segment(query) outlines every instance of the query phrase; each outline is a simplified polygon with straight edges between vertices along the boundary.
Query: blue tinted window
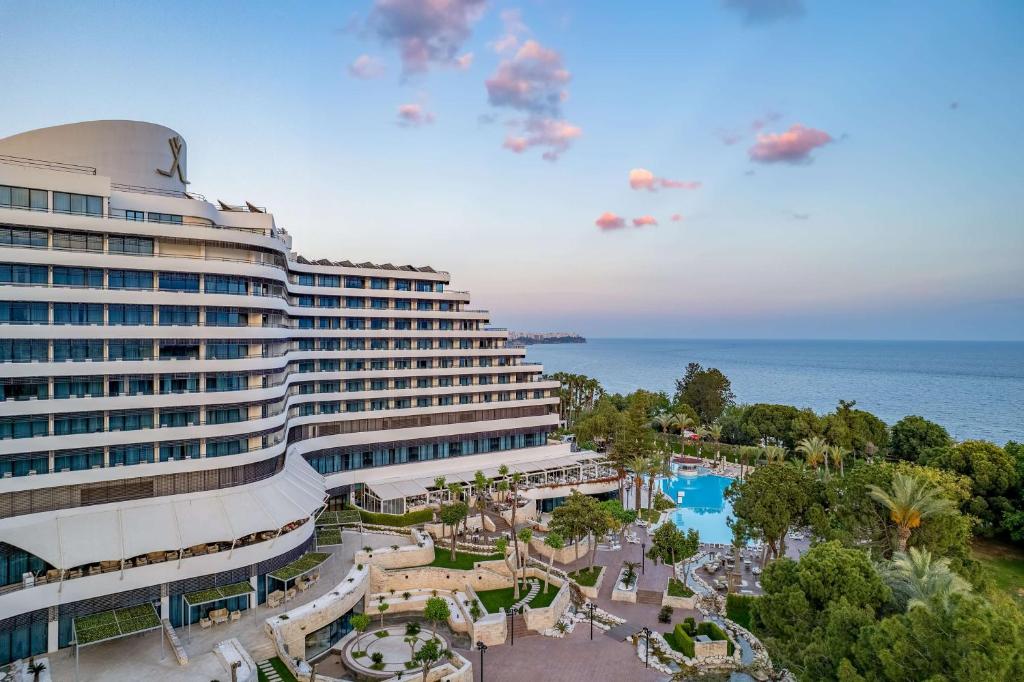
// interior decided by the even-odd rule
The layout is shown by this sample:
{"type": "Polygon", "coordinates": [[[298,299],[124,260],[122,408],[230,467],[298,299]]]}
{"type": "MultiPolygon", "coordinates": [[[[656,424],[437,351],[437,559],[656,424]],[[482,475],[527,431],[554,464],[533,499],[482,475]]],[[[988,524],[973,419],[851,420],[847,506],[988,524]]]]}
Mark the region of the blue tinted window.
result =
{"type": "Polygon", "coordinates": [[[159,286],[160,290],[167,291],[199,292],[199,275],[192,273],[161,272],[159,275],[159,286]]]}
{"type": "Polygon", "coordinates": [[[114,289],[153,289],[153,273],[149,271],[121,270],[108,270],[108,287],[114,289]]]}

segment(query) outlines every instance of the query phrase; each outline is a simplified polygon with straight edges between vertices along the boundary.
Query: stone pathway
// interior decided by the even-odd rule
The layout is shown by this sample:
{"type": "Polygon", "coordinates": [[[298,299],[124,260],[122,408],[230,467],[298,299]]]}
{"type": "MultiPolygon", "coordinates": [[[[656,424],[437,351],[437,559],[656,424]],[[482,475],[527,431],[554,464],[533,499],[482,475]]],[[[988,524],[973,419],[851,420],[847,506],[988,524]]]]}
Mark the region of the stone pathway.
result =
{"type": "Polygon", "coordinates": [[[260,661],[257,666],[260,672],[271,682],[281,682],[282,678],[273,667],[268,660],[260,661]]]}
{"type": "Polygon", "coordinates": [[[512,608],[517,611],[521,610],[523,606],[531,602],[538,593],[540,589],[540,582],[534,579],[528,579],[527,581],[530,586],[529,593],[518,602],[514,604],[512,608]]]}

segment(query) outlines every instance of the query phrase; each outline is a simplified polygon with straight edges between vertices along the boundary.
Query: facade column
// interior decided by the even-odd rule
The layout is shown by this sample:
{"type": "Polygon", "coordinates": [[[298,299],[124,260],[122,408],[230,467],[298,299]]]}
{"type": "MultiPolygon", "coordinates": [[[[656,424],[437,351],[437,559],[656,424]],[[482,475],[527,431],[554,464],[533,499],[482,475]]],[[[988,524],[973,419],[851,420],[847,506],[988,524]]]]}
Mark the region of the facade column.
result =
{"type": "Polygon", "coordinates": [[[57,652],[59,648],[59,608],[56,606],[49,606],[48,611],[47,652],[52,653],[57,652]]]}
{"type": "Polygon", "coordinates": [[[249,609],[254,610],[258,607],[258,576],[252,575],[249,579],[249,583],[253,590],[253,591],[249,593],[249,609]]]}

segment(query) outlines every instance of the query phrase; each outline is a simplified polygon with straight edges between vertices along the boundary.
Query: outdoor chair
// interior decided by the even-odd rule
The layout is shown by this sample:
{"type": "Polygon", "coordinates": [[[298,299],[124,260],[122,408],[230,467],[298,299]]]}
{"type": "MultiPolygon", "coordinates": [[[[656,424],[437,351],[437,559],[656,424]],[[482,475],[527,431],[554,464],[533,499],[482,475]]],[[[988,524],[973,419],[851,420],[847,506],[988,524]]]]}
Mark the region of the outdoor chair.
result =
{"type": "Polygon", "coordinates": [[[230,619],[232,622],[240,620],[241,615],[241,611],[237,610],[230,612],[230,619]]]}
{"type": "Polygon", "coordinates": [[[216,624],[227,622],[229,618],[229,611],[225,608],[212,610],[208,613],[208,617],[216,624]]]}
{"type": "Polygon", "coordinates": [[[200,625],[202,629],[208,629],[212,627],[213,623],[209,618],[200,618],[200,625]]]}

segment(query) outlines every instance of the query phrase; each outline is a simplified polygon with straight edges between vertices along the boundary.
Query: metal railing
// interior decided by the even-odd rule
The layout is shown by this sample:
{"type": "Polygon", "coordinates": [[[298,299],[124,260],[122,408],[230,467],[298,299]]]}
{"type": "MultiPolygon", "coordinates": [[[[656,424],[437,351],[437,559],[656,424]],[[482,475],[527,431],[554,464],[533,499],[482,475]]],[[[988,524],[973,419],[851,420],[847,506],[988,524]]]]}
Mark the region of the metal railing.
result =
{"type": "Polygon", "coordinates": [[[66,163],[6,155],[0,155],[0,163],[25,167],[46,169],[80,174],[95,175],[97,172],[95,167],[77,164],[66,163]]]}

